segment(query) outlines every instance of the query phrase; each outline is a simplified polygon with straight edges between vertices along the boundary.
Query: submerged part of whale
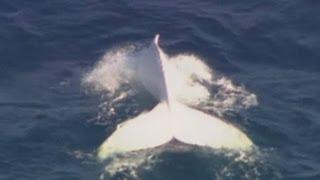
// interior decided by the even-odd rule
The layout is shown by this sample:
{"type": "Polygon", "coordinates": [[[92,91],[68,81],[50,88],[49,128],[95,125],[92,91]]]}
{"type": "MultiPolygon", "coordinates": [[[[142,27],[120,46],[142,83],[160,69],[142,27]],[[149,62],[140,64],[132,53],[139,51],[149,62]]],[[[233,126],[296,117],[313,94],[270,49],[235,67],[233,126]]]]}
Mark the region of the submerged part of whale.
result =
{"type": "Polygon", "coordinates": [[[158,44],[159,38],[157,34],[150,46],[140,58],[137,70],[138,75],[141,82],[152,95],[159,100],[159,104],[150,111],[142,114],[119,125],[115,131],[100,147],[98,151],[98,157],[102,160],[116,153],[122,153],[156,147],[162,145],[175,139],[183,143],[195,145],[212,147],[216,149],[221,148],[239,150],[248,150],[252,148],[253,144],[251,140],[241,131],[234,126],[221,119],[191,108],[176,101],[170,91],[170,83],[166,67],[167,62],[158,44]]]}

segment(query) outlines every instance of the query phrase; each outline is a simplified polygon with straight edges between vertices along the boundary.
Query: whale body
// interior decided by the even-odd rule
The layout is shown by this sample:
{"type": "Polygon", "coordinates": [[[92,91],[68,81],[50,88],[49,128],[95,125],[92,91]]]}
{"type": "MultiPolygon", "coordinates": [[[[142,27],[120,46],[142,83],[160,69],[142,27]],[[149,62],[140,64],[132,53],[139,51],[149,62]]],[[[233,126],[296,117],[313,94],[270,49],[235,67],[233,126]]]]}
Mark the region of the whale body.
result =
{"type": "Polygon", "coordinates": [[[217,149],[221,148],[239,150],[250,150],[253,146],[252,141],[241,130],[219,118],[189,107],[175,100],[170,88],[171,86],[168,80],[167,62],[159,45],[159,35],[156,35],[153,41],[140,58],[137,68],[137,73],[143,85],[159,102],[151,111],[143,113],[134,118],[121,123],[113,133],[105,141],[99,148],[98,153],[98,157],[102,160],[114,154],[141,150],[149,148],[153,148],[167,143],[174,139],[183,143],[201,146],[205,146],[217,149]]]}

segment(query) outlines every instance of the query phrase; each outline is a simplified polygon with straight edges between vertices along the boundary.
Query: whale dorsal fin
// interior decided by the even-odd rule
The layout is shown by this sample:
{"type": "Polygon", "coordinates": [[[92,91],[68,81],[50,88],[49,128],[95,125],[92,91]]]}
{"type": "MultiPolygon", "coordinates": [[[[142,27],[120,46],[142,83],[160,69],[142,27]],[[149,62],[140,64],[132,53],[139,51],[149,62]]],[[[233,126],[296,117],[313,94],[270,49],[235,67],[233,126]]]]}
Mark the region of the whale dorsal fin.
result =
{"type": "Polygon", "coordinates": [[[154,38],[154,39],[150,46],[141,53],[141,56],[138,57],[139,61],[137,71],[140,80],[146,89],[157,99],[161,102],[163,101],[167,103],[167,104],[171,104],[169,102],[172,96],[171,96],[168,85],[167,76],[166,60],[162,54],[161,50],[159,46],[159,40],[160,36],[158,33],[154,38]]]}

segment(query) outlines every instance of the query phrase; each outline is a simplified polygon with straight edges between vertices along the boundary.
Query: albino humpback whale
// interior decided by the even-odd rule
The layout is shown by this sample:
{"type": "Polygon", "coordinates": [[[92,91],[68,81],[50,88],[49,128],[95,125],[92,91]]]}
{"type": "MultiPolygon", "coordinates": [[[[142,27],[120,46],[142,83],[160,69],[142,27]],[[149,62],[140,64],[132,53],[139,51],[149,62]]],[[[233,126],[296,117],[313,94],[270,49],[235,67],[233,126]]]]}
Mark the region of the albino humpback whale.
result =
{"type": "Polygon", "coordinates": [[[191,108],[176,101],[171,92],[167,71],[167,63],[158,44],[159,39],[159,35],[156,35],[154,40],[139,61],[137,72],[142,83],[145,87],[153,96],[159,100],[159,104],[150,111],[142,114],[119,125],[115,131],[100,147],[98,151],[98,157],[102,160],[115,153],[122,153],[156,147],[162,145],[175,139],[183,143],[202,146],[206,146],[214,148],[219,148],[245,150],[249,150],[253,145],[252,141],[241,131],[232,125],[225,122],[221,119],[191,108]]]}

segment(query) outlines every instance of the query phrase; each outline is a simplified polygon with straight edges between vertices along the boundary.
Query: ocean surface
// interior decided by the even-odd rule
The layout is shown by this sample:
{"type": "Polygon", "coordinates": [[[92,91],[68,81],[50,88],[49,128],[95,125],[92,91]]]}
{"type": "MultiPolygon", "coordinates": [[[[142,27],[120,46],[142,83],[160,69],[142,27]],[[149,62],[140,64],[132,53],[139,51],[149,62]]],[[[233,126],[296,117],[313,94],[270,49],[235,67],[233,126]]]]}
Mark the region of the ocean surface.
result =
{"type": "MultiPolygon", "coordinates": [[[[118,180],[240,180],[244,179],[270,180],[274,179],[295,180],[320,180],[320,1],[314,0],[198,0],[178,0],[166,1],[144,0],[0,0],[0,180],[93,180],[97,179],[118,180]],[[126,46],[139,46],[149,43],[158,32],[160,36],[160,46],[167,55],[192,61],[192,54],[212,70],[211,74],[215,79],[211,83],[210,96],[215,98],[202,100],[196,107],[225,119],[243,130],[254,142],[256,149],[251,153],[229,152],[202,147],[194,147],[178,143],[140,152],[120,156],[101,162],[96,157],[97,150],[101,144],[115,129],[117,124],[154,106],[155,101],[150,94],[143,92],[129,93],[129,87],[118,86],[114,91],[110,91],[110,84],[116,76],[106,69],[87,84],[85,80],[91,72],[100,67],[97,63],[111,56],[116,59],[110,52],[121,52],[127,55],[126,46]],[[103,86],[97,91],[96,83],[103,86]]],[[[204,70],[194,67],[193,72],[204,70]]],[[[198,91],[190,91],[194,95],[198,91]]]]}

